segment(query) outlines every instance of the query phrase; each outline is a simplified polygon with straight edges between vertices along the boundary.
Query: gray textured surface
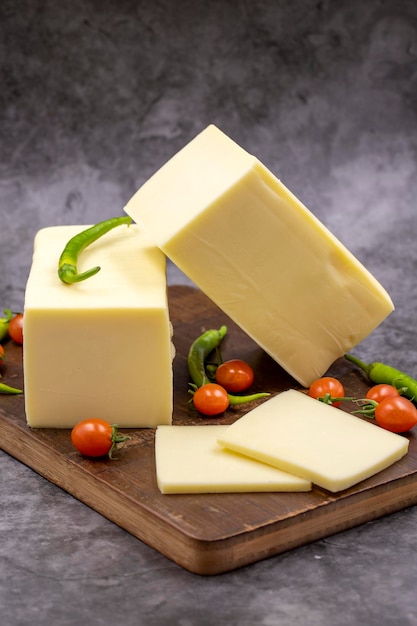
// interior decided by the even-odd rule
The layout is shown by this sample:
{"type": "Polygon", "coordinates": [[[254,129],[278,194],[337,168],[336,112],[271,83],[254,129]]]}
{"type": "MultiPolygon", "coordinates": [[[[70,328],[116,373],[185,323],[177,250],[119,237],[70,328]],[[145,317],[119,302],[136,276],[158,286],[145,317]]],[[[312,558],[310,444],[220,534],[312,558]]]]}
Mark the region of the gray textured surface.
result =
{"type": "MultiPolygon", "coordinates": [[[[417,107],[417,4],[411,0],[287,1],[101,1],[2,0],[0,10],[0,305],[21,308],[35,231],[44,226],[71,223],[92,223],[117,214],[140,184],[195,134],[212,121],[259,158],[359,257],[386,287],[397,306],[395,313],[360,347],[363,358],[380,358],[416,374],[416,287],[417,107]]],[[[219,624],[273,626],[416,625],[417,619],[415,594],[417,529],[417,510],[413,508],[283,555],[219,577],[203,578],[187,573],[2,452],[0,456],[0,601],[2,626],[103,624],[200,626],[219,624]]],[[[170,265],[170,283],[187,280],[170,265]]]]}

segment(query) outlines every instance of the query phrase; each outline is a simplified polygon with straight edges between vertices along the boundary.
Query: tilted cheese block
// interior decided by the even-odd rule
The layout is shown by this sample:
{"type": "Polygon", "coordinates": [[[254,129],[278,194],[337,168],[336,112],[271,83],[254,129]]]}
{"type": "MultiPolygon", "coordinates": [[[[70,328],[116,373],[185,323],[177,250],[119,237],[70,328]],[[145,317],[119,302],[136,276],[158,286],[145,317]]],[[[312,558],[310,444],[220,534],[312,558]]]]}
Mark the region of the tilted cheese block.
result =
{"type": "Polygon", "coordinates": [[[309,491],[312,486],[310,482],[249,458],[221,448],[216,441],[228,427],[220,425],[194,426],[157,426],[155,442],[155,452],[157,480],[160,491],[165,494],[184,493],[254,492],[266,492],[309,491]]]}
{"type": "Polygon", "coordinates": [[[324,373],[334,361],[361,341],[394,309],[387,293],[378,282],[360,263],[259,160],[245,151],[214,126],[209,126],[170,160],[138,190],[124,209],[137,222],[143,225],[168,257],[231,318],[298,381],[305,386],[324,373]]]}
{"type": "Polygon", "coordinates": [[[409,443],[407,438],[390,432],[332,406],[322,403],[296,390],[289,390],[277,395],[255,408],[226,429],[218,438],[218,442],[227,448],[300,476],[330,491],[335,492],[346,489],[386,468],[404,456],[407,452],[409,443]]]}
{"type": "Polygon", "coordinates": [[[105,235],[81,253],[78,264],[79,272],[97,265],[102,267],[99,273],[83,282],[67,285],[60,282],[57,273],[58,259],[67,241],[87,226],[57,226],[40,230],[35,237],[33,262],[26,287],[24,317],[24,379],[27,422],[32,427],[71,427],[84,418],[99,417],[123,427],[153,427],[159,424],[170,424],[172,417],[172,364],[173,350],[166,291],[165,256],[136,225],[119,227],[105,235]]]}

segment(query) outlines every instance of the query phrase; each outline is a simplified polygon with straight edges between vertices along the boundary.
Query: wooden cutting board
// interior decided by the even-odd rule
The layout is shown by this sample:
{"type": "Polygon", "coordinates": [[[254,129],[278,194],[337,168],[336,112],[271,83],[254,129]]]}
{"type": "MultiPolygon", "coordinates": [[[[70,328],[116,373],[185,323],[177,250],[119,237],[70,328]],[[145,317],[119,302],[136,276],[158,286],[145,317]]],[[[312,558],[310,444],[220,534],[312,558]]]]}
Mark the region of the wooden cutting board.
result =
{"type": "MultiPolygon", "coordinates": [[[[0,396],[0,447],[110,520],[186,569],[197,574],[211,575],[228,571],[294,548],[412,505],[417,502],[417,444],[415,434],[409,434],[410,444],[408,455],[390,468],[344,492],[333,494],[317,488],[308,493],[273,493],[180,495],[161,495],[158,489],[155,474],[153,429],[125,430],[132,437],[117,461],[85,459],[71,447],[70,430],[48,429],[29,429],[26,424],[23,396],[0,396]]],[[[229,331],[222,345],[223,359],[241,357],[252,364],[256,378],[256,390],[267,390],[276,393],[289,388],[301,387],[258,347],[207,298],[199,291],[190,287],[175,286],[169,288],[170,310],[177,353],[174,363],[174,424],[231,423],[255,405],[230,409],[222,418],[202,419],[188,405],[188,375],[186,358],[190,344],[204,330],[226,324],[229,331]]],[[[343,358],[332,366],[330,374],[342,379],[347,396],[363,397],[369,385],[360,372],[343,358]]],[[[7,360],[3,370],[3,381],[14,386],[23,386],[22,349],[9,341],[6,345],[7,360]]]]}

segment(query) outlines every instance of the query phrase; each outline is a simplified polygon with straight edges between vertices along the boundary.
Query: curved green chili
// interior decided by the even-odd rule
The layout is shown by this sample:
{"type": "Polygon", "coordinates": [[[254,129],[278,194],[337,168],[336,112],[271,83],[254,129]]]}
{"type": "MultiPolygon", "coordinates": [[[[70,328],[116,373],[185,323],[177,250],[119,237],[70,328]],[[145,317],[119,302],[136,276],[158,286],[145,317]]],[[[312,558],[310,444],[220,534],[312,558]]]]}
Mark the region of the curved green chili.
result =
{"type": "Polygon", "coordinates": [[[206,370],[205,361],[211,352],[218,349],[221,342],[227,332],[227,328],[224,324],[219,330],[212,329],[205,332],[194,341],[190,347],[187,359],[190,376],[194,384],[198,387],[200,387],[213,381],[208,376],[206,370]]]}
{"type": "Polygon", "coordinates": [[[128,216],[111,218],[86,229],[73,237],[69,240],[60,256],[58,264],[58,275],[61,281],[66,284],[71,284],[82,281],[94,275],[100,270],[99,266],[94,267],[81,273],[78,273],[77,266],[78,256],[86,247],[117,226],[124,224],[130,225],[132,219],[128,216]]]}
{"type": "Polygon", "coordinates": [[[0,383],[0,394],[6,394],[11,395],[22,394],[23,392],[22,390],[12,387],[2,383],[0,383]]]}
{"type": "MultiPolygon", "coordinates": [[[[227,332],[227,327],[223,324],[219,330],[213,329],[206,331],[191,344],[187,358],[189,373],[193,383],[192,387],[198,388],[213,381],[208,375],[205,360],[214,349],[218,352],[218,359],[220,363],[221,361],[219,346],[222,340],[225,336],[227,332]]],[[[230,405],[238,405],[254,401],[270,395],[269,393],[261,392],[247,395],[236,395],[228,394],[230,405]]],[[[212,375],[215,369],[211,368],[212,375]]]]}
{"type": "Polygon", "coordinates": [[[375,362],[367,364],[351,354],[345,354],[345,358],[362,369],[371,381],[377,384],[390,384],[402,392],[400,393],[413,401],[417,397],[417,380],[397,369],[380,362],[375,362]]]}

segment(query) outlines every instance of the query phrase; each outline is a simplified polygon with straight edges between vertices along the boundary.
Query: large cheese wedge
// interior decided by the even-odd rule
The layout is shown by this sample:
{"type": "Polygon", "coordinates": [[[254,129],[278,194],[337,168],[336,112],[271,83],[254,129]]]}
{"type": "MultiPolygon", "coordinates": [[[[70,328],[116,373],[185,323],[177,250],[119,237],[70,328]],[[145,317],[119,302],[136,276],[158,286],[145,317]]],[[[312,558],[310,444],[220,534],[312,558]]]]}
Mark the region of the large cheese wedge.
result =
{"type": "Polygon", "coordinates": [[[226,429],[218,438],[218,442],[227,448],[300,476],[332,492],[346,489],[386,468],[404,456],[407,452],[409,443],[407,438],[387,431],[370,422],[366,422],[337,408],[320,402],[298,391],[289,390],[274,397],[255,408],[226,429]]]}
{"type": "Polygon", "coordinates": [[[305,386],[324,373],[334,361],[361,341],[393,310],[392,301],[381,285],[367,270],[258,159],[246,152],[212,124],[196,137],[170,160],[139,189],[125,207],[125,211],[146,229],[169,258],[231,318],[298,381],[305,386]]]}
{"type": "Polygon", "coordinates": [[[292,475],[220,447],[216,440],[224,433],[227,426],[218,425],[196,426],[177,426],[158,426],[155,439],[155,452],[157,481],[160,491],[165,494],[186,493],[254,492],[268,492],[309,491],[312,486],[310,481],[292,475]]]}
{"type": "Polygon", "coordinates": [[[33,427],[71,427],[84,418],[99,417],[123,427],[149,427],[172,422],[172,362],[173,352],[167,299],[164,255],[136,225],[118,227],[88,247],[80,256],[78,266],[80,272],[96,265],[101,266],[101,271],[85,281],[71,285],[61,283],[57,274],[58,259],[67,241],[87,226],[57,226],[40,230],[35,237],[33,261],[26,288],[24,316],[24,382],[27,423],[33,427]]]}

